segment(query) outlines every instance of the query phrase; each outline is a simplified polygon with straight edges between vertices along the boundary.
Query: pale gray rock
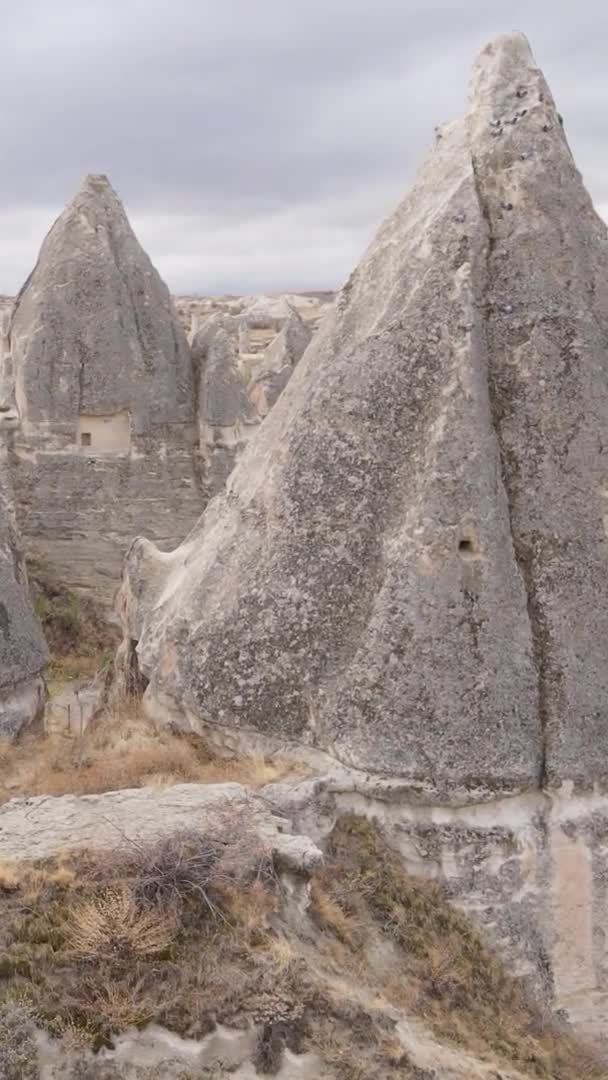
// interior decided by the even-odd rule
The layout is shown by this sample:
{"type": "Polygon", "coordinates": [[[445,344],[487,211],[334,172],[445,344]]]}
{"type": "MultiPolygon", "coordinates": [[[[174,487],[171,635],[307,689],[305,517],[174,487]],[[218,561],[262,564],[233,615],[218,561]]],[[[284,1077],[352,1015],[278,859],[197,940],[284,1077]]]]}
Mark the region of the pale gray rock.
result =
{"type": "Polygon", "coordinates": [[[273,811],[264,799],[251,793],[239,783],[210,784],[185,784],[164,788],[129,789],[96,795],[23,798],[13,799],[0,808],[0,860],[29,861],[48,858],[66,851],[85,848],[99,851],[127,847],[134,842],[154,842],[162,837],[186,831],[198,831],[209,837],[224,835],[231,822],[235,830],[247,828],[277,860],[280,867],[288,871],[307,872],[322,862],[322,853],[309,838],[292,833],[289,821],[273,811]]]}
{"type": "Polygon", "coordinates": [[[6,440],[18,425],[17,413],[12,407],[0,403],[0,740],[14,738],[26,727],[42,718],[45,699],[45,688],[42,672],[48,658],[46,643],[32,607],[29,594],[26,570],[16,526],[12,492],[9,481],[6,440]]]}
{"type": "Polygon", "coordinates": [[[192,525],[204,505],[200,487],[201,464],[197,446],[194,381],[189,347],[168,291],[134,235],[123,207],[105,176],[89,176],[44,240],[36,266],[16,300],[10,327],[10,358],[2,365],[12,378],[22,428],[15,439],[13,462],[18,518],[26,549],[51,564],[60,580],[110,606],[128,541],[142,529],[163,546],[172,546],[192,525]]]}
{"type": "Polygon", "coordinates": [[[264,344],[268,345],[293,315],[297,313],[291,303],[284,296],[276,297],[259,296],[251,299],[251,302],[246,302],[243,310],[239,318],[239,351],[244,354],[258,351],[252,342],[250,331],[254,330],[265,331],[266,340],[264,344]]]}
{"type": "Polygon", "coordinates": [[[312,333],[296,311],[292,311],[279,334],[265,352],[248,386],[248,394],[259,416],[265,417],[273,406],[290,379],[294,369],[311,341],[312,333]]]}
{"type": "Polygon", "coordinates": [[[192,353],[198,387],[198,399],[199,443],[203,449],[206,470],[205,484],[208,495],[212,496],[223,490],[237,459],[260,420],[248,397],[245,385],[239,372],[237,340],[238,318],[217,312],[209,317],[197,332],[192,344],[192,353]]]}
{"type": "Polygon", "coordinates": [[[482,799],[568,781],[582,788],[605,780],[608,772],[608,597],[606,448],[608,444],[608,240],[573,162],[551,95],[522,35],[501,37],[483,52],[474,72],[470,108],[463,121],[444,128],[412,191],[384,226],[326,318],[288,385],[230,478],[227,494],[210,506],[184,544],[172,555],[158,558],[151,545],[134,544],[125,571],[123,610],[131,621],[150,708],[169,707],[196,723],[258,732],[318,747],[350,766],[406,781],[441,802],[482,799]]]}

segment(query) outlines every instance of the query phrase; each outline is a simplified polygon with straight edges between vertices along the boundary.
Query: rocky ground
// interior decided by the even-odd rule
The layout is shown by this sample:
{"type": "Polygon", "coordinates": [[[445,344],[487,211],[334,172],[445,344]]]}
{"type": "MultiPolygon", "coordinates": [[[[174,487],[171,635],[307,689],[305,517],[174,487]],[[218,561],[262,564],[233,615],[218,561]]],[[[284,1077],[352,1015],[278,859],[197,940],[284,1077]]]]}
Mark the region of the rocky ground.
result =
{"type": "Polygon", "coordinates": [[[393,1080],[524,1080],[531,1077],[600,1080],[605,1068],[560,1022],[537,1008],[480,939],[467,919],[451,907],[442,887],[409,877],[376,826],[352,815],[334,816],[322,781],[288,776],[270,781],[255,767],[251,778],[264,781],[253,789],[241,762],[242,783],[165,785],[95,795],[12,799],[0,811],[0,1074],[4,1080],[135,1080],[275,1076],[290,1080],[393,1080]],[[314,840],[294,827],[293,803],[306,808],[314,840]]]}

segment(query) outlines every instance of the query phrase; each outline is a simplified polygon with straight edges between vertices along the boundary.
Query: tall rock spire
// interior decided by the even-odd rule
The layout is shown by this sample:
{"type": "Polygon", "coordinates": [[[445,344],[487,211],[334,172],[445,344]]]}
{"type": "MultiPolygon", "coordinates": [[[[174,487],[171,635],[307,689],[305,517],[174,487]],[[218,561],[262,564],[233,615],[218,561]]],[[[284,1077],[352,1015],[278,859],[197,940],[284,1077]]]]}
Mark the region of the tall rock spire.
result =
{"type": "Polygon", "coordinates": [[[129,408],[134,434],[146,434],[159,424],[192,421],[193,406],[189,350],[168,291],[133,232],[119,198],[105,176],[89,175],[47,235],[35,268],[17,297],[10,330],[18,402],[26,428],[40,422],[71,425],[79,412],[108,414],[129,408]]]}
{"type": "Polygon", "coordinates": [[[529,975],[541,994],[590,1031],[605,1036],[608,1023],[608,950],[605,943],[608,734],[608,237],[576,170],[555,105],[523,37],[511,34],[485,48],[475,69],[469,110],[463,121],[444,127],[411,192],[379,232],[230,479],[227,494],[213,502],[183,545],[169,557],[141,540],[130,549],[121,596],[127,640],[138,640],[139,667],[150,681],[144,700],[152,713],[215,732],[227,745],[286,746],[331,774],[323,787],[334,808],[378,815],[413,872],[448,879],[450,894],[478,920],[506,953],[511,970],[529,975]]]}
{"type": "MultiPolygon", "coordinates": [[[[522,35],[508,35],[484,49],[475,69],[469,111],[461,122],[444,127],[410,194],[382,227],[230,481],[228,494],[206,512],[185,544],[170,558],[163,556],[162,587],[150,588],[136,617],[141,666],[151,681],[148,693],[206,722],[315,745],[354,767],[407,782],[442,800],[530,789],[563,779],[586,785],[608,774],[608,546],[606,535],[608,416],[608,242],[573,162],[552,97],[522,35]]],[[[140,592],[154,554],[146,544],[133,549],[126,573],[125,592],[140,592]]]]}
{"type": "Polygon", "coordinates": [[[60,579],[110,606],[125,548],[135,532],[144,530],[169,547],[192,525],[204,504],[199,491],[195,391],[190,352],[168,290],[133,233],[122,204],[105,176],[88,176],[45,239],[35,268],[18,295],[10,327],[10,358],[4,365],[13,372],[14,396],[20,415],[21,431],[15,442],[15,487],[20,525],[27,548],[51,563],[60,579]]]}

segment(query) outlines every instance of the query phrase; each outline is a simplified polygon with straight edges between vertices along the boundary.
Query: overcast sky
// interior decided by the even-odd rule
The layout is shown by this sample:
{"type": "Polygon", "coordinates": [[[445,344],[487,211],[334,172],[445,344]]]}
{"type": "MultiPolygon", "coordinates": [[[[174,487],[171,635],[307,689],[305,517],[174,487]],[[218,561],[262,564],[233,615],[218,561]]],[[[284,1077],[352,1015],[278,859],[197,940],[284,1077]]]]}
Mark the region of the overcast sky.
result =
{"type": "Polygon", "coordinates": [[[478,49],[497,33],[519,28],[527,33],[563,114],[570,143],[599,210],[608,216],[608,4],[603,0],[459,0],[55,0],[0,0],[2,43],[0,81],[0,292],[15,292],[31,268],[44,235],[86,172],[106,172],[124,201],[137,234],[174,292],[244,292],[333,287],[342,284],[378,225],[407,188],[417,164],[432,141],[434,126],[457,115],[464,105],[469,69],[478,49]]]}

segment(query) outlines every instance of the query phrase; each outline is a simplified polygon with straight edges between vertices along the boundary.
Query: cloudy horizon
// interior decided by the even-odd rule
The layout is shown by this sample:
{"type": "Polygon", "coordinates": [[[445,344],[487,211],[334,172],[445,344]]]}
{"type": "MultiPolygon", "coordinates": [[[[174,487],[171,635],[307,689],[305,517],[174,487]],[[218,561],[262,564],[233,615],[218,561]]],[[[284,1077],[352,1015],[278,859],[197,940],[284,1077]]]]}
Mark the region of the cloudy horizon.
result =
{"type": "Polygon", "coordinates": [[[0,119],[4,166],[0,178],[0,293],[15,293],[32,268],[44,236],[87,172],[106,172],[124,202],[137,235],[174,293],[218,293],[333,289],[343,282],[380,223],[407,189],[433,138],[434,127],[456,116],[464,106],[470,67],[479,49],[498,32],[524,30],[555,94],[577,162],[600,213],[608,217],[608,145],[603,133],[606,91],[603,51],[608,11],[590,0],[529,4],[463,0],[457,9],[446,0],[292,0],[288,6],[275,0],[175,0],[171,5],[150,0],[27,0],[5,15],[0,87],[10,105],[0,119]]]}

